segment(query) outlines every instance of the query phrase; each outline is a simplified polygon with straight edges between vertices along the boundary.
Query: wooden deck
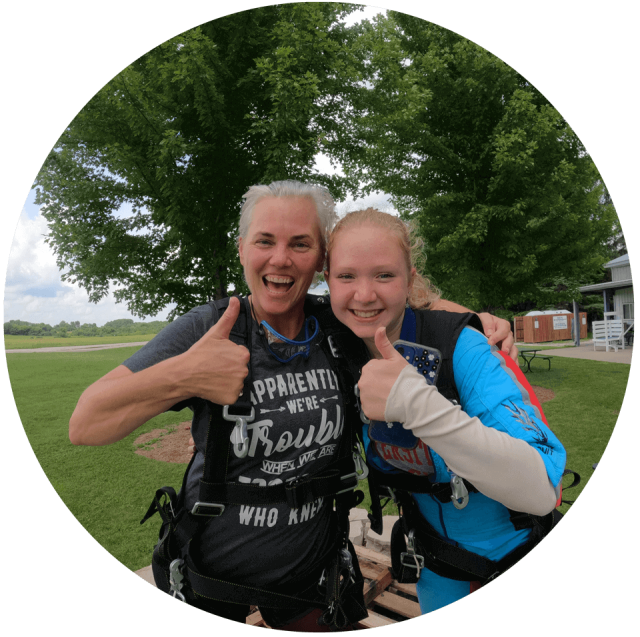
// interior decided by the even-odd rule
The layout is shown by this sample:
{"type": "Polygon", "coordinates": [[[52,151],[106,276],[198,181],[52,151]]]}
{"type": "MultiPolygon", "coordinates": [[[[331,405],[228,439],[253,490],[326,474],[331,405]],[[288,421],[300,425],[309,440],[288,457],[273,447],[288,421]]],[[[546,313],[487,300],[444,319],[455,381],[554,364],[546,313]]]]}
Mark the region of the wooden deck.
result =
{"type": "MultiPolygon", "coordinates": [[[[364,590],[365,603],[369,613],[368,617],[359,623],[359,628],[374,628],[403,621],[420,615],[420,609],[417,601],[416,588],[414,584],[400,584],[393,579],[390,569],[391,563],[390,558],[381,553],[359,546],[355,546],[361,570],[365,579],[364,590]]],[[[246,624],[267,628],[258,610],[256,609],[247,618],[246,624]]]]}

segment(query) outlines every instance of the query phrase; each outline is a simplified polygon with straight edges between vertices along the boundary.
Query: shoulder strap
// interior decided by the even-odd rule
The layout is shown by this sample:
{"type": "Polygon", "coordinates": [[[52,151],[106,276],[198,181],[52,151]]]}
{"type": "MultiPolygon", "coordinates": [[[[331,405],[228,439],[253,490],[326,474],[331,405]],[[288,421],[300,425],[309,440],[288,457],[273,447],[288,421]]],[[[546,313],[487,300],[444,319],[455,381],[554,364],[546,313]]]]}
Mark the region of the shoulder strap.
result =
{"type": "MultiPolygon", "coordinates": [[[[234,423],[224,420],[222,407],[212,403],[210,424],[208,429],[203,476],[200,482],[199,501],[215,506],[210,508],[209,515],[218,515],[224,504],[231,503],[253,505],[286,502],[295,509],[315,499],[332,495],[355,488],[358,480],[354,472],[352,450],[355,445],[351,427],[347,425],[350,416],[345,412],[345,430],[334,462],[319,475],[314,474],[294,481],[265,487],[227,482],[227,465],[231,447],[230,436],[234,423]]],[[[229,335],[233,341],[251,348],[251,315],[247,300],[241,298],[241,312],[229,335]]],[[[333,333],[332,315],[329,304],[307,299],[304,310],[317,318],[323,331],[327,328],[329,335],[333,333]]],[[[242,398],[228,409],[229,414],[247,414],[251,412],[250,391],[252,374],[251,370],[246,380],[242,398]]],[[[335,363],[333,354],[328,353],[327,357],[338,378],[345,397],[353,393],[344,374],[343,366],[335,363]]],[[[228,299],[215,302],[217,310],[225,311],[228,306],[228,299]]],[[[350,404],[345,399],[345,408],[350,404]]]]}
{"type": "MultiPolygon", "coordinates": [[[[231,446],[231,433],[235,425],[234,420],[224,420],[223,415],[223,406],[213,403],[209,403],[211,414],[208,428],[204,453],[204,461],[203,474],[200,487],[200,501],[207,502],[212,502],[203,491],[203,486],[207,484],[226,482],[228,460],[231,446]]],[[[250,311],[247,299],[240,297],[240,310],[239,315],[230,333],[230,340],[239,345],[243,345],[251,350],[250,335],[250,311]]],[[[252,384],[251,366],[249,366],[249,374],[245,380],[242,396],[228,409],[229,415],[250,415],[252,408],[250,400],[250,391],[252,384]]],[[[229,298],[209,302],[217,310],[219,317],[228,309],[229,298]]]]}
{"type": "Polygon", "coordinates": [[[447,398],[459,402],[459,395],[455,384],[453,366],[453,355],[458,338],[463,328],[468,325],[477,329],[482,332],[482,324],[475,313],[459,313],[443,311],[425,310],[416,310],[416,339],[418,343],[437,348],[442,354],[442,361],[437,386],[440,393],[447,398]]]}
{"type": "MultiPolygon", "coordinates": [[[[349,428],[349,435],[361,438],[359,409],[355,398],[354,389],[361,373],[362,368],[369,360],[369,353],[364,342],[336,318],[331,309],[329,296],[306,295],[305,312],[313,316],[318,320],[323,336],[320,345],[324,352],[332,370],[337,375],[345,407],[345,428],[349,428]]],[[[355,438],[351,437],[351,442],[355,444],[355,438]]]]}

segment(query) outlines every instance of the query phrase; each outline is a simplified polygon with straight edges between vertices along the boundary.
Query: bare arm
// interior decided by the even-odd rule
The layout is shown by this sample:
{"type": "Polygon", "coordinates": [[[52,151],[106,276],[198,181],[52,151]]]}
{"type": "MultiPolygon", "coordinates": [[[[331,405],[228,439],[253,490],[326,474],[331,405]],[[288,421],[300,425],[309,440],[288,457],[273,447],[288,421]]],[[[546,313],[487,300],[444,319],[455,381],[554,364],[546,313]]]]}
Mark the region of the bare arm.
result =
{"type": "Polygon", "coordinates": [[[450,301],[444,299],[440,299],[432,305],[431,304],[431,309],[445,311],[461,313],[468,313],[473,311],[460,305],[450,301]]]}
{"type": "Polygon", "coordinates": [[[113,370],[87,388],[80,398],[70,420],[69,435],[71,442],[78,445],[106,445],[122,439],[151,418],[165,411],[182,400],[193,397],[200,397],[219,404],[233,404],[237,399],[248,371],[249,352],[243,347],[231,342],[228,338],[229,332],[238,315],[240,302],[232,299],[227,310],[219,322],[187,351],[135,373],[122,365],[113,370]]]}
{"type": "Polygon", "coordinates": [[[94,383],[83,392],[69,422],[69,438],[74,445],[106,445],[122,439],[148,420],[162,413],[178,402],[191,396],[186,392],[181,393],[176,377],[172,370],[175,365],[175,359],[169,359],[135,374],[124,365],[119,366],[94,383]]]}

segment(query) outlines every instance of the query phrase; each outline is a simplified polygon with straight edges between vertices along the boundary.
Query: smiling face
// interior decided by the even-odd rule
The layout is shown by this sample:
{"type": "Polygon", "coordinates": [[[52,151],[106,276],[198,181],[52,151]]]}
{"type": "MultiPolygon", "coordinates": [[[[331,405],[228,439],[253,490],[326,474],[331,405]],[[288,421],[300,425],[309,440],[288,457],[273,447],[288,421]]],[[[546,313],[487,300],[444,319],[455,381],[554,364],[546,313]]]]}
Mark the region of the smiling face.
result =
{"type": "Polygon", "coordinates": [[[399,338],[407,299],[411,290],[411,282],[416,269],[408,270],[405,254],[394,234],[385,228],[370,224],[364,224],[342,230],[333,239],[328,277],[332,309],[336,317],[371,347],[376,330],[382,326],[386,326],[389,339],[392,343],[399,338]]]}
{"type": "Polygon", "coordinates": [[[277,331],[289,338],[295,337],[304,319],[303,308],[305,297],[316,271],[321,271],[324,259],[318,220],[314,202],[307,197],[264,197],[255,206],[247,235],[239,240],[239,256],[251,294],[253,306],[259,321],[265,320],[277,331]]]}

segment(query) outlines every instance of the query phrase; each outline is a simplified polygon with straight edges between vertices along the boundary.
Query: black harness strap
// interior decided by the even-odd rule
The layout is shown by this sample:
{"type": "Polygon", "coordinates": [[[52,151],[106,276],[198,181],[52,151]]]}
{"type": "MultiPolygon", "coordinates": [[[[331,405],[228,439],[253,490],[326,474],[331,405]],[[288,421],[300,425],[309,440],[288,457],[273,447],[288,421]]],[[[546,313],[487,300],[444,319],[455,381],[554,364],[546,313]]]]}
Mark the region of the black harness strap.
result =
{"type": "MultiPolygon", "coordinates": [[[[362,492],[354,492],[358,480],[352,455],[355,445],[356,428],[352,425],[356,402],[351,394],[352,385],[342,366],[336,363],[335,358],[344,359],[333,339],[340,340],[346,328],[333,326],[329,304],[322,305],[324,299],[313,301],[308,297],[304,312],[317,317],[326,339],[321,344],[343,392],[345,408],[345,427],[333,462],[319,474],[268,487],[228,482],[228,458],[232,452],[231,433],[236,423],[223,419],[223,407],[210,403],[211,415],[207,432],[203,473],[199,486],[199,501],[190,512],[183,507],[187,478],[191,463],[185,472],[181,492],[177,495],[171,486],[159,489],[141,523],[150,518],[156,511],[160,513],[163,523],[160,540],[154,551],[154,560],[165,572],[175,559],[184,559],[190,590],[185,589],[186,598],[198,597],[239,604],[253,603],[269,608],[330,607],[331,612],[326,617],[330,625],[339,627],[344,593],[350,580],[334,575],[343,571],[349,530],[348,516],[350,508],[362,501],[362,492]],[[190,555],[190,542],[212,518],[224,514],[224,505],[231,503],[253,505],[285,502],[295,509],[321,497],[334,497],[340,535],[337,550],[335,545],[312,566],[288,582],[285,588],[278,592],[243,585],[199,573],[190,555]],[[326,597],[319,596],[316,588],[321,575],[325,571],[326,597]],[[337,579],[343,583],[337,587],[326,584],[337,579]]],[[[240,314],[230,334],[230,340],[251,350],[251,315],[247,300],[241,299],[240,314]]],[[[228,408],[229,415],[248,415],[252,409],[251,402],[252,375],[250,368],[241,399],[228,408]]],[[[224,312],[228,306],[228,298],[214,303],[218,312],[224,312]]],[[[178,407],[188,406],[192,401],[184,401],[178,407]]],[[[346,572],[354,572],[350,565],[346,572]]]]}
{"type": "MultiPolygon", "coordinates": [[[[413,499],[407,494],[402,494],[401,499],[403,514],[399,520],[403,533],[408,536],[412,529],[415,533],[416,553],[424,558],[424,567],[443,577],[460,581],[480,581],[483,585],[502,574],[528,553],[549,531],[555,522],[553,514],[542,517],[532,516],[535,520],[530,519],[526,528],[533,528],[527,541],[499,560],[492,560],[462,548],[443,539],[434,528],[420,513],[413,499]]],[[[396,532],[392,541],[392,548],[394,571],[399,571],[402,566],[398,557],[405,548],[403,537],[396,532]]]]}
{"type": "Polygon", "coordinates": [[[214,600],[232,603],[246,604],[249,599],[252,604],[264,607],[279,609],[300,608],[312,607],[317,608],[323,608],[327,605],[317,594],[316,587],[322,573],[329,561],[335,558],[335,550],[332,548],[320,557],[315,564],[288,582],[281,593],[206,576],[197,571],[189,558],[187,561],[188,577],[196,596],[214,600]]]}
{"type": "Polygon", "coordinates": [[[298,508],[316,499],[335,495],[342,491],[354,489],[357,485],[358,479],[353,470],[353,460],[349,458],[344,458],[336,463],[340,468],[325,471],[317,475],[308,476],[280,484],[268,486],[261,486],[249,484],[227,483],[210,484],[203,481],[200,482],[200,497],[206,502],[230,504],[265,505],[282,502],[286,502],[291,508],[298,508]],[[344,473],[350,469],[351,473],[344,473]]]}

